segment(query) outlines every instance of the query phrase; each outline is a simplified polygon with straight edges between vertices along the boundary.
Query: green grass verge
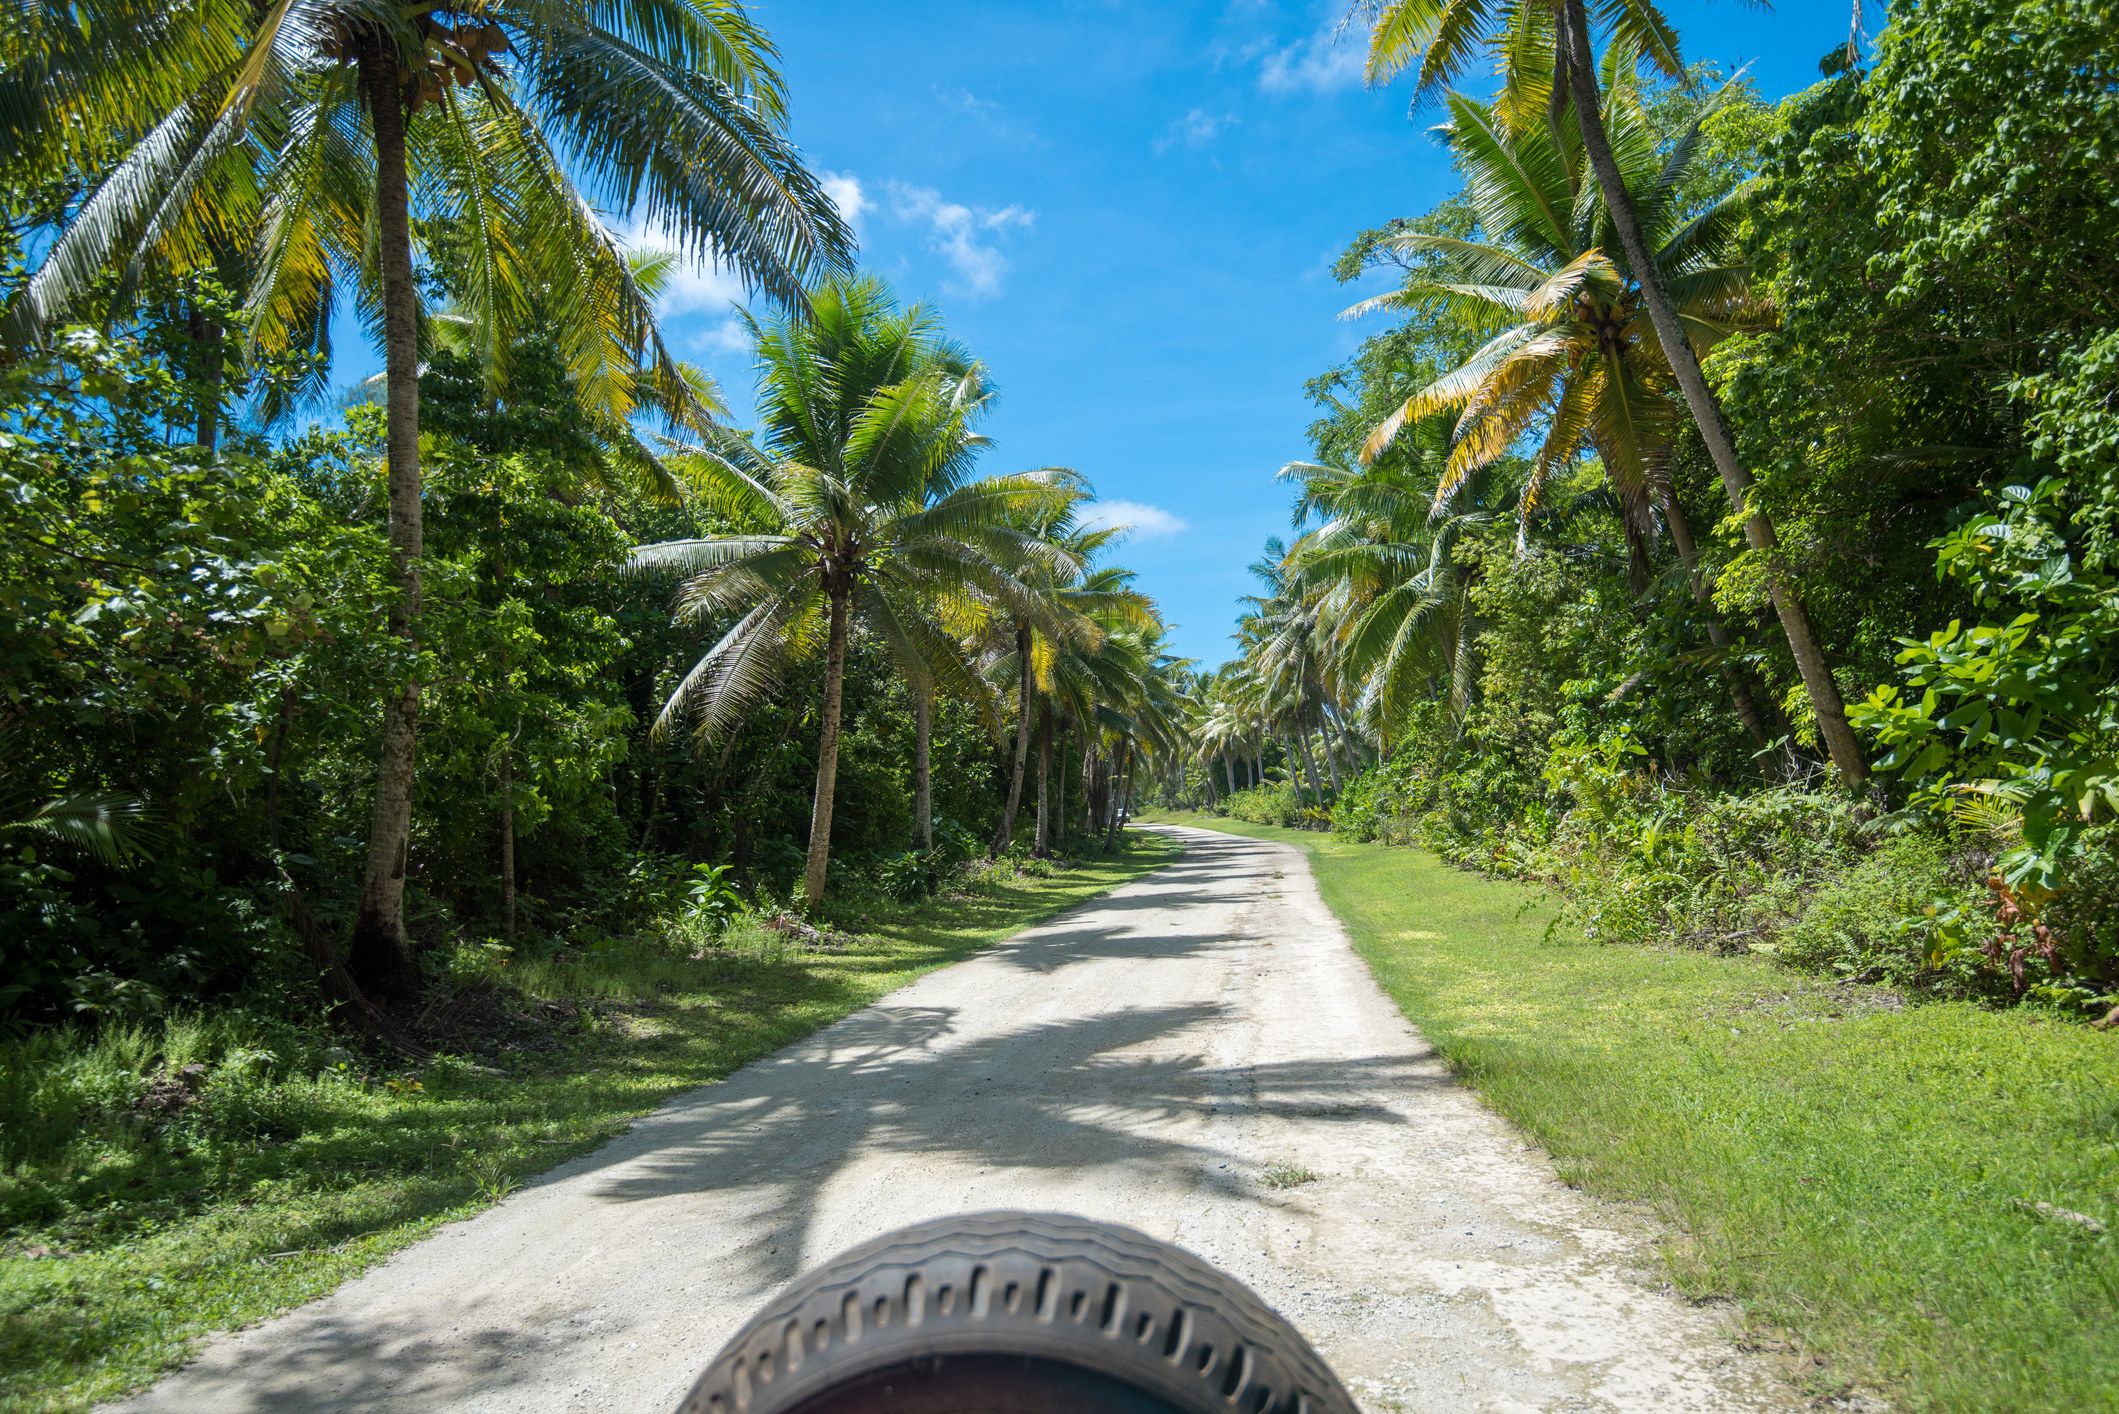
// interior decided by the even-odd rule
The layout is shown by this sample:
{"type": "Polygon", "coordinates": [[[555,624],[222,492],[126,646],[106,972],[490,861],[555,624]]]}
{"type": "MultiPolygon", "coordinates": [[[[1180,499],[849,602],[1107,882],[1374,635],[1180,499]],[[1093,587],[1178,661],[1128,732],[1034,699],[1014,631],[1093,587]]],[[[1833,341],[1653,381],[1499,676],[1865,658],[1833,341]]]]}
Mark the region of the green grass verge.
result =
{"type": "Polygon", "coordinates": [[[1688,1295],[1734,1297],[1751,1316],[1794,1335],[1819,1395],[1862,1382],[1920,1410],[2033,1411],[2119,1407],[2119,1038],[2034,1010],[1994,1011],[1956,1003],[1904,1007],[1887,991],[1832,985],[1769,962],[1647,946],[1599,945],[1549,926],[1554,912],[1534,889],[1459,872],[1426,853],[1208,817],[1166,816],[1168,820],[1297,845],[1310,853],[1321,892],[1388,993],[1483,1098],[1547,1147],[1564,1178],[1602,1196],[1646,1202],[1679,1230],[1664,1245],[1673,1278],[1688,1295]],[[2042,1202],[2094,1218],[2105,1233],[2018,1207],[2042,1202]]]}
{"type": "Polygon", "coordinates": [[[1171,862],[1182,851],[1162,837],[1129,832],[1126,852],[1042,879],[1024,877],[914,909],[878,908],[856,949],[771,962],[659,961],[650,969],[654,1002],[606,1017],[558,1051],[509,1059],[505,1077],[442,1060],[414,1077],[241,1075],[241,1058],[224,1055],[198,1106],[216,1108],[216,1141],[187,1145],[177,1125],[151,1138],[72,1147],[44,1165],[17,1164],[0,1173],[0,1196],[14,1212],[48,1209],[44,1221],[16,1223],[0,1241],[0,1410],[76,1410],[138,1388],[185,1361],[204,1335],[241,1326],[318,1297],[442,1224],[472,1215],[524,1179],[599,1144],[677,1092],[718,1078],[862,1007],[919,976],[1171,862]]]}

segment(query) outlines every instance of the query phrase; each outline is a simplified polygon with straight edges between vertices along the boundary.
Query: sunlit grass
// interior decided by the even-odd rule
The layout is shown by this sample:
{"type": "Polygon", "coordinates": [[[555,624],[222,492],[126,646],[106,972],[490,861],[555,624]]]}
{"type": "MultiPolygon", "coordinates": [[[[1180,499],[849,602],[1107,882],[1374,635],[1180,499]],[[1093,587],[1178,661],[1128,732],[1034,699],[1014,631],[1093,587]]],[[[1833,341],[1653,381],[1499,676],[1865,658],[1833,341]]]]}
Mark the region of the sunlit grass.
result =
{"type": "Polygon", "coordinates": [[[637,944],[616,944],[568,961],[512,961],[509,984],[533,997],[600,998],[628,1005],[587,1016],[562,1049],[507,1056],[485,1070],[447,1059],[413,1072],[364,1074],[368,1063],[334,1066],[325,1037],[228,1013],[88,1036],[52,1034],[0,1048],[0,1111],[8,1154],[0,1179],[0,1410],[74,1410],[133,1389],[186,1359],[204,1333],[242,1325],[319,1296],[442,1223],[474,1214],[511,1185],[599,1144],[677,1092],[718,1078],[847,1014],[933,969],[1167,863],[1181,851],[1159,837],[1131,834],[1127,853],[1043,878],[1001,878],[925,906],[874,905],[858,942],[843,952],[685,958],[637,944]],[[181,1065],[205,1064],[194,1101],[171,1121],[135,1117],[151,1075],[167,1086],[181,1065]]]}
{"type": "Polygon", "coordinates": [[[1220,819],[1171,817],[1227,832],[1287,842],[1312,854],[1320,890],[1387,991],[1482,1097],[1549,1149],[1563,1176],[1602,1196],[1646,1201],[1679,1229],[1663,1247],[1673,1280],[1689,1295],[1734,1297],[1761,1327],[1793,1334],[1820,1397],[1853,1384],[1879,1385],[1915,1408],[1978,1411],[2119,1409],[2119,1040],[2035,1010],[1991,1011],[1960,1003],[1904,1007],[1880,989],[1840,987],[1757,958],[1725,958],[1652,946],[1598,945],[1548,927],[1553,911],[1533,890],[1460,872],[1423,853],[1220,819]],[[2017,1200],[2042,1201],[2097,1219],[2105,1233],[2024,1213],[2017,1200]]]}

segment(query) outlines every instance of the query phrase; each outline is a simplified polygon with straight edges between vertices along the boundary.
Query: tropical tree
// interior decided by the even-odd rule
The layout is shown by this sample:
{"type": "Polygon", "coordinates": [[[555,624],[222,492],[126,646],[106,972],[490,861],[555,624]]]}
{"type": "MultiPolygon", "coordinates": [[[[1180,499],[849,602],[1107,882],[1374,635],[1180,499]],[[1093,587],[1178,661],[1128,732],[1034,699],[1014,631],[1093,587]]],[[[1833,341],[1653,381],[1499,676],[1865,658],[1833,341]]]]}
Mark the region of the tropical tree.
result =
{"type": "MultiPolygon", "coordinates": [[[[1438,508],[1449,501],[1473,472],[1498,460],[1542,426],[1544,434],[1518,489],[1517,513],[1524,528],[1547,504],[1554,477],[1592,449],[1621,511],[1634,593],[1646,593],[1656,514],[1668,526],[1697,601],[1712,599],[1686,517],[1668,488],[1667,465],[1677,431],[1669,370],[1643,309],[1639,283],[1623,256],[1611,258],[1609,213],[1576,178],[1583,152],[1571,113],[1553,124],[1511,129],[1497,109],[1452,93],[1444,132],[1464,177],[1484,242],[1410,231],[1391,238],[1392,245],[1433,258],[1427,275],[1355,309],[1440,310],[1460,325],[1500,331],[1460,365],[1414,392],[1370,434],[1361,456],[1372,462],[1407,424],[1441,413],[1459,413],[1435,493],[1438,508]]],[[[1732,87],[1705,103],[1663,156],[1641,108],[1623,44],[1608,54],[1609,131],[1654,248],[1657,269],[1695,346],[1706,350],[1733,334],[1765,328],[1771,320],[1752,298],[1748,270],[1735,246],[1744,208],[1741,189],[1697,213],[1678,203],[1698,156],[1701,128],[1732,87]]],[[[1770,738],[1755,702],[1733,668],[1724,668],[1739,715],[1761,747],[1770,738]]],[[[1731,640],[1719,618],[1709,615],[1708,632],[1725,654],[1731,640]]]]}
{"type": "MultiPolygon", "coordinates": [[[[1049,853],[1065,835],[1063,799],[1055,799],[1048,810],[1048,779],[1052,774],[1055,725],[1071,731],[1115,724],[1143,700],[1144,685],[1159,669],[1153,643],[1161,629],[1152,602],[1131,587],[1136,573],[1113,565],[1087,570],[1063,596],[1059,608],[1087,618],[1096,630],[1093,638],[1080,634],[1062,635],[1048,645],[1033,638],[1033,662],[1045,661],[1044,677],[1032,676],[1039,707],[1039,769],[1035,853],[1049,853]]],[[[1110,539],[1102,530],[1071,537],[1073,548],[1110,539]]]]}
{"type": "Polygon", "coordinates": [[[648,403],[697,428],[707,420],[695,386],[662,345],[621,243],[586,200],[601,193],[658,228],[689,257],[726,260],[770,297],[798,306],[806,278],[845,259],[852,243],[843,221],[784,136],[788,109],[769,40],[737,4],[702,6],[683,0],[501,0],[440,6],[395,0],[280,0],[259,6],[199,5],[208,34],[166,32],[176,76],[158,88],[183,94],[148,126],[137,98],[93,106],[112,86],[96,67],[140,62],[130,45],[82,55],[72,104],[139,138],[83,202],[7,315],[6,337],[20,345],[83,306],[108,270],[205,268],[234,246],[250,274],[246,334],[253,350],[327,349],[332,312],[349,293],[379,329],[385,357],[389,534],[397,595],[389,625],[403,652],[399,678],[386,692],[369,854],[347,962],[363,984],[388,995],[414,991],[421,977],[401,921],[420,692],[416,668],[422,544],[418,398],[421,262],[447,254],[496,381],[524,329],[543,323],[565,331],[564,353],[575,383],[621,418],[648,403]],[[445,253],[430,249],[421,234],[431,224],[453,237],[445,253]]]}
{"type": "Polygon", "coordinates": [[[1468,531],[1507,512],[1511,492],[1499,468],[1475,468],[1438,512],[1432,484],[1393,468],[1348,469],[1296,462],[1282,469],[1282,477],[1302,484],[1298,511],[1322,516],[1322,524],[1299,540],[1288,556],[1290,584],[1317,597],[1317,630],[1328,646],[1334,674],[1355,687],[1358,712],[1387,743],[1402,729],[1418,702],[1440,701],[1449,720],[1461,721],[1470,704],[1476,675],[1476,641],[1481,625],[1473,599],[1479,566],[1459,561],[1456,548],[1468,531]]]}
{"type": "MultiPolygon", "coordinates": [[[[1498,8],[1468,0],[1392,0],[1376,12],[1366,67],[1368,82],[1380,85],[1417,65],[1417,99],[1441,95],[1481,58],[1497,58],[1506,81],[1502,106],[1511,127],[1527,128],[1541,112],[1558,148],[1560,117],[1571,106],[1601,201],[1608,211],[1663,358],[1691,414],[1734,510],[1743,517],[1747,544],[1762,561],[1774,605],[1817,717],[1821,737],[1835,766],[1849,782],[1863,780],[1868,769],[1800,596],[1774,563],[1778,542],[1771,520],[1750,502],[1751,476],[1738,460],[1735,445],[1660,266],[1604,120],[1593,39],[1584,0],[1515,0],[1498,8]]],[[[1598,10],[1609,40],[1629,56],[1639,56],[1672,81],[1686,78],[1675,32],[1648,0],[1612,0],[1598,10]]]]}
{"type": "Polygon", "coordinates": [[[1073,474],[1054,469],[973,480],[977,376],[940,354],[931,314],[899,308],[886,287],[873,277],[833,277],[811,293],[811,313],[750,322],[761,379],[760,430],[753,436],[725,430],[680,460],[712,509],[735,527],[725,534],[638,547],[634,570],[679,572],[678,618],[697,623],[739,616],[673,690],[656,725],[663,731],[689,713],[704,738],[723,734],[776,682],[792,656],[822,646],[826,655],[815,793],[805,875],[805,901],[814,908],[826,883],[848,636],[858,623],[913,672],[943,679],[966,673],[954,639],[917,606],[977,595],[1026,615],[1040,612],[1034,593],[1017,577],[1026,569],[1063,575],[1075,566],[1069,551],[1019,527],[1070,503],[1078,493],[1073,474]]]}
{"type": "MultiPolygon", "coordinates": [[[[983,632],[987,679],[1015,687],[1018,726],[1007,798],[988,854],[997,855],[1010,847],[1027,775],[1029,739],[1035,722],[1040,741],[1041,779],[1049,774],[1052,722],[1046,695],[1054,691],[1056,665],[1068,649],[1093,650],[1102,644],[1109,627],[1122,623],[1144,623],[1150,610],[1144,597],[1130,589],[1131,572],[1089,571],[1089,561],[1123,535],[1123,527],[1083,527],[1077,523],[1078,508],[1088,497],[1087,489],[1077,484],[1069,495],[1032,509],[1019,528],[1056,552],[1040,562],[1025,563],[1019,579],[1025,594],[1011,602],[991,601],[983,632]]],[[[1041,803],[1036,838],[1042,848],[1044,811],[1041,803]]]]}

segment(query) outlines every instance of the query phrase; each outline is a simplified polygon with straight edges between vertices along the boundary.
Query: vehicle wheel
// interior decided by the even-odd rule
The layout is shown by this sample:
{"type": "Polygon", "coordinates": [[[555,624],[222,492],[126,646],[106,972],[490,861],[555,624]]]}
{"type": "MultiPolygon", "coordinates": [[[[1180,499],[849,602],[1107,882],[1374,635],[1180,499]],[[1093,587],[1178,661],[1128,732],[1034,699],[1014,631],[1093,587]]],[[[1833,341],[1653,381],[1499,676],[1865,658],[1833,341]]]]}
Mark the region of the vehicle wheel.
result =
{"type": "Polygon", "coordinates": [[[1356,1414],[1356,1406],[1326,1364],[1294,1328],[1237,1281],[1188,1253],[1128,1228],[1065,1215],[994,1212],[931,1220],[867,1242],[795,1281],[721,1351],[680,1407],[679,1414],[1049,1414],[1091,1410],[1125,1414],[1356,1414]]]}

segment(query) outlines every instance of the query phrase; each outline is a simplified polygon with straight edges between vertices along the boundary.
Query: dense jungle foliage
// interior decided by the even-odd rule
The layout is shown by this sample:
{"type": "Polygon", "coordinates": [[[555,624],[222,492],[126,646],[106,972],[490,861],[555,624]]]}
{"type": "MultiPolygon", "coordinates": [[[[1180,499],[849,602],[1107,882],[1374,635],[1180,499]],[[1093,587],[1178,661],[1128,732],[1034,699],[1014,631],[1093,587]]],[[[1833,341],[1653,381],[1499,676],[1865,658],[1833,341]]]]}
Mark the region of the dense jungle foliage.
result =
{"type": "Polygon", "coordinates": [[[1641,286],[1583,191],[1581,130],[1450,95],[1442,130],[1466,186],[1430,211],[1362,233],[1339,264],[1341,278],[1396,267],[1403,287],[1368,306],[1407,315],[1314,384],[1313,460],[1294,466],[1296,540],[1268,545],[1242,657],[1197,683],[1195,771],[1168,796],[1267,824],[1325,826],[1355,839],[1422,844],[1465,866],[1554,883],[1592,935],[1755,951],[1852,979],[2003,1001],[2034,996],[2099,1019],[2119,1001],[2119,351],[2119,269],[2103,232],[2119,209],[2119,57],[2110,7],[2081,0],[1920,0],[1895,5],[1872,55],[1835,49],[1818,84],[1773,106],[1708,65],[1650,83],[1606,55],[1604,122],[1662,274],[1751,479],[1740,512],[1643,319],[1641,286]],[[1834,763],[1776,594],[1800,601],[1869,763],[1854,774],[1834,763]],[[1778,533],[1762,548],[1746,519],[1778,533]]]}
{"type": "MultiPolygon", "coordinates": [[[[326,928],[349,922],[374,781],[378,686],[402,669],[380,628],[389,591],[377,452],[379,410],[355,405],[343,431],[316,430],[276,442],[238,436],[211,453],[165,436],[185,390],[140,342],[71,330],[60,352],[8,370],[4,583],[10,849],[0,863],[8,937],[4,1006],[18,1024],[45,1018],[143,1020],[174,1004],[237,996],[267,1008],[309,987],[280,904],[283,865],[326,928]],[[122,855],[104,859],[23,827],[29,806],[86,792],[142,803],[122,855]]],[[[727,623],[674,624],[667,580],[623,574],[633,544],[711,532],[712,512],[635,493],[578,496],[567,460],[575,430],[545,411],[557,373],[540,350],[526,350],[516,368],[521,399],[481,412],[474,371],[443,355],[425,373],[427,578],[419,671],[427,682],[407,911],[413,933],[437,953],[503,940],[500,759],[510,752],[520,941],[548,951],[633,932],[684,901],[695,861],[727,861],[751,897],[787,898],[799,877],[816,766],[819,663],[805,660],[733,730],[706,744],[650,730],[675,681],[727,623]]],[[[849,891],[913,846],[913,704],[903,678],[872,641],[856,641],[848,668],[833,856],[849,891]]],[[[943,696],[934,713],[933,808],[943,837],[990,837],[1004,807],[1009,757],[974,704],[943,696]]],[[[1057,761],[1082,802],[1078,755],[1057,761]]]]}
{"type": "Polygon", "coordinates": [[[23,16],[0,52],[16,102],[0,118],[7,303],[0,344],[0,1033],[138,1023],[206,1005],[309,1025],[330,1016],[365,1043],[424,1059],[436,997],[491,982],[493,959],[544,964],[646,939],[690,955],[763,918],[807,938],[877,902],[928,896],[972,859],[1110,847],[1167,662],[1154,605],[1102,556],[1117,532],[1082,527],[1090,485],[1074,470],[982,471],[991,378],[925,308],[854,272],[851,230],[786,138],[787,98],[770,38],[738,7],[313,6],[296,23],[209,2],[177,8],[111,1],[23,16]],[[741,432],[710,379],[664,347],[655,304],[679,260],[712,257],[756,290],[757,429],[741,432]],[[350,306],[371,320],[386,368],[330,406],[332,316],[350,306]],[[633,249],[588,200],[647,212],[670,249],[633,249]]]}

